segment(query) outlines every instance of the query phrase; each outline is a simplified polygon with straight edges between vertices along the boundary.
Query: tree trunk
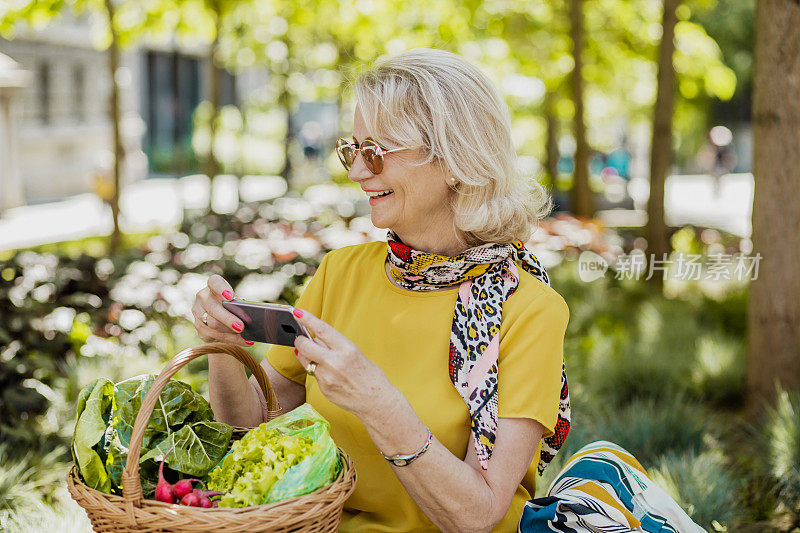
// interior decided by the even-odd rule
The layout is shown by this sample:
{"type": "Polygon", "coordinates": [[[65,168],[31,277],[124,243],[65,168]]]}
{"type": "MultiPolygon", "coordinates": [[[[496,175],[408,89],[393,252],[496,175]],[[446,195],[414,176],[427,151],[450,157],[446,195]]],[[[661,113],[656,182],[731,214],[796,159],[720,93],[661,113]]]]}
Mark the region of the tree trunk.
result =
{"type": "Polygon", "coordinates": [[[286,135],[284,140],[285,162],[281,175],[291,187],[291,175],[292,171],[291,156],[291,149],[293,137],[292,130],[292,112],[290,102],[290,97],[287,85],[288,76],[288,72],[282,76],[282,81],[280,93],[278,99],[279,105],[286,111],[286,135]]]}
{"type": "Polygon", "coordinates": [[[122,236],[119,223],[121,182],[121,173],[125,156],[125,152],[121,136],[121,112],[119,99],[120,91],[116,76],[120,62],[120,52],[114,20],[114,9],[113,0],[105,0],[105,8],[109,23],[109,28],[111,35],[111,43],[108,49],[108,57],[111,80],[110,109],[113,132],[114,162],[113,171],[114,190],[110,203],[112,212],[113,228],[110,240],[110,249],[111,253],[117,252],[121,244],[122,236]]]}
{"type": "MultiPolygon", "coordinates": [[[[664,190],[666,178],[671,166],[672,142],[672,120],[674,104],[674,91],[675,75],[672,61],[675,47],[674,40],[674,33],[677,20],[676,10],[681,0],[664,0],[664,8],[662,22],[663,33],[659,49],[657,81],[657,94],[654,109],[650,161],[650,194],[647,206],[648,218],[646,233],[650,258],[661,260],[671,251],[664,217],[664,190]]],[[[661,288],[663,281],[661,276],[654,275],[649,281],[661,288]]]]}
{"type": "Polygon", "coordinates": [[[285,162],[281,175],[291,187],[292,185],[291,177],[292,172],[291,151],[291,147],[293,142],[292,121],[292,99],[288,87],[288,78],[290,74],[292,66],[292,53],[293,45],[288,39],[284,38],[283,42],[290,52],[288,56],[288,66],[285,72],[281,76],[281,80],[280,91],[278,97],[278,104],[286,111],[286,136],[284,140],[285,162]]]}
{"type": "Polygon", "coordinates": [[[755,189],[753,211],[753,253],[761,255],[757,280],[751,281],[748,312],[748,329],[747,404],[750,415],[755,416],[766,402],[774,400],[776,383],[787,389],[800,387],[800,269],[797,264],[800,253],[800,196],[796,190],[800,180],[800,31],[800,6],[796,0],[759,0],[756,15],[753,116],[755,189]]]}
{"type": "Polygon", "coordinates": [[[546,139],[546,149],[545,168],[554,189],[558,175],[558,162],[560,157],[558,143],[558,122],[553,109],[555,94],[548,91],[545,101],[546,139]]]}
{"type": "Polygon", "coordinates": [[[592,217],[595,211],[593,199],[589,184],[589,169],[588,165],[589,149],[586,137],[584,110],[582,67],[583,63],[582,56],[584,45],[583,10],[583,0],[571,0],[571,7],[570,11],[574,66],[572,74],[572,88],[575,111],[574,120],[574,131],[576,139],[576,148],[574,160],[574,179],[572,193],[573,213],[579,216],[592,217]]]}
{"type": "Polygon", "coordinates": [[[211,108],[209,128],[209,148],[208,155],[205,162],[205,172],[209,179],[209,210],[211,210],[214,180],[219,173],[220,167],[214,148],[216,137],[217,122],[221,103],[221,94],[219,80],[219,71],[215,59],[218,49],[219,37],[221,22],[220,4],[216,1],[213,5],[215,20],[215,37],[210,47],[206,60],[209,79],[209,99],[211,104],[211,108]]]}

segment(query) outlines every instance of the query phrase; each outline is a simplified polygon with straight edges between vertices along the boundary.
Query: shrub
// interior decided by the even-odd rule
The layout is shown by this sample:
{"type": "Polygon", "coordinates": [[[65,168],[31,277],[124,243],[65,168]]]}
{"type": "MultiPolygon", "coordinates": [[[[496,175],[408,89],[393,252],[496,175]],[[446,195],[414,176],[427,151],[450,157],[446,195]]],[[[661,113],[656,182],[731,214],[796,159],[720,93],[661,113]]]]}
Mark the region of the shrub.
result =
{"type": "Polygon", "coordinates": [[[769,466],[771,473],[778,481],[778,499],[796,513],[800,512],[800,395],[796,392],[789,392],[779,388],[775,406],[768,408],[766,428],[764,436],[769,466]]]}
{"type": "Polygon", "coordinates": [[[53,490],[57,483],[62,480],[66,469],[66,461],[67,453],[65,448],[59,447],[46,454],[36,453],[21,457],[11,454],[8,444],[0,444],[0,512],[7,512],[11,510],[22,512],[35,510],[42,502],[52,500],[53,490]]]}
{"type": "Polygon", "coordinates": [[[746,348],[743,339],[734,337],[728,334],[713,333],[700,336],[696,342],[696,359],[690,375],[692,391],[696,396],[719,407],[728,409],[742,406],[744,395],[746,364],[746,348]]]}
{"type": "Polygon", "coordinates": [[[657,401],[651,398],[634,401],[620,409],[610,409],[601,426],[595,426],[596,435],[590,440],[610,440],[621,446],[633,454],[645,468],[653,467],[662,455],[684,451],[699,452],[704,446],[704,437],[713,430],[709,426],[709,416],[700,404],[686,402],[679,397],[669,401],[657,401]]]}
{"type": "Polygon", "coordinates": [[[599,440],[606,440],[617,444],[628,450],[646,469],[658,464],[663,455],[687,452],[698,453],[706,447],[706,441],[715,434],[715,429],[709,426],[709,415],[701,405],[677,397],[670,400],[659,401],[651,398],[636,400],[620,408],[602,404],[599,400],[586,397],[579,393],[572,397],[573,408],[571,430],[562,449],[537,482],[537,495],[542,496],[559,471],[576,451],[588,443],[599,440]]]}
{"type": "Polygon", "coordinates": [[[721,455],[714,452],[690,452],[668,455],[662,458],[655,469],[650,470],[650,476],[657,484],[676,500],[695,522],[709,531],[727,531],[737,524],[741,516],[737,496],[742,484],[726,466],[721,455]]]}

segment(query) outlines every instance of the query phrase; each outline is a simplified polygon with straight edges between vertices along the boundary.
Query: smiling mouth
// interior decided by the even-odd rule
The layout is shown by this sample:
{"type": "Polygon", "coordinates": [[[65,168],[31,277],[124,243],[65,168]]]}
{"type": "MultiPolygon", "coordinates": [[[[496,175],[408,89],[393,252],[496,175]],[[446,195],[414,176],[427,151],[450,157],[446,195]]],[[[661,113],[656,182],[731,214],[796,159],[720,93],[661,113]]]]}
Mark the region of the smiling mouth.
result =
{"type": "Polygon", "coordinates": [[[369,198],[381,198],[385,196],[387,196],[393,192],[395,192],[392,190],[387,190],[387,191],[377,194],[369,195],[369,198]]]}

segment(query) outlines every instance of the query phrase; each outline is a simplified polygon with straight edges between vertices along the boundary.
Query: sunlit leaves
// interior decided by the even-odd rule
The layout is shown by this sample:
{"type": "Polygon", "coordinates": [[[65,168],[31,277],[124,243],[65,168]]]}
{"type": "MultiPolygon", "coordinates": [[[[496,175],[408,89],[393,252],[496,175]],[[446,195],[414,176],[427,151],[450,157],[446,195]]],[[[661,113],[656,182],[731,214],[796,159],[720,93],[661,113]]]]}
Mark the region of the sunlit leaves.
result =
{"type": "MultiPolygon", "coordinates": [[[[358,70],[384,54],[394,55],[421,45],[452,50],[477,65],[495,81],[508,102],[514,119],[544,116],[546,105],[562,124],[570,121],[573,109],[566,81],[574,68],[565,0],[495,0],[485,1],[421,0],[412,4],[400,0],[117,0],[114,27],[120,46],[129,47],[144,38],[150,41],[175,39],[182,44],[201,50],[216,42],[215,62],[234,74],[261,67],[271,74],[258,97],[264,111],[274,105],[290,113],[300,101],[322,100],[347,102],[353,97],[347,88],[358,70]]],[[[649,122],[655,97],[655,58],[662,33],[661,20],[664,0],[595,0],[584,2],[586,41],[583,58],[587,100],[586,118],[590,137],[597,148],[611,148],[618,140],[619,125],[649,122]]],[[[715,7],[717,0],[685,0],[679,8],[674,61],[677,88],[676,135],[680,140],[693,135],[711,98],[729,99],[733,94],[738,80],[723,60],[720,48],[696,20],[697,15],[715,7]]],[[[105,48],[110,42],[108,27],[103,28],[103,0],[9,0],[0,7],[0,34],[11,37],[18,22],[40,27],[64,11],[99,13],[97,45],[105,48]]],[[[543,128],[519,128],[521,150],[543,158],[543,128]]]]}
{"type": "MultiPolygon", "coordinates": [[[[679,21],[676,26],[675,31],[676,51],[673,62],[677,74],[685,79],[694,80],[698,86],[702,87],[707,95],[725,100],[731,98],[736,86],[736,77],[733,71],[722,63],[722,53],[716,42],[711,38],[699,24],[686,21],[679,21]]],[[[688,99],[695,97],[685,94],[688,99]]]]}

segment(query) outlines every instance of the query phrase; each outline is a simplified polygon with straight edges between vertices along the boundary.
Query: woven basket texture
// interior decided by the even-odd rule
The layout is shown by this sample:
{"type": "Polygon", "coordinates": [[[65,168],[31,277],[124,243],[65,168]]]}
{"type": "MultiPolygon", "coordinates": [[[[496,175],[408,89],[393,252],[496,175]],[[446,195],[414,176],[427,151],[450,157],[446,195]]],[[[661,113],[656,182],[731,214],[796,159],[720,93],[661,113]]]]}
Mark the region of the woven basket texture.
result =
{"type": "MultiPolygon", "coordinates": [[[[153,383],[144,399],[134,424],[127,461],[122,477],[123,496],[104,493],[85,485],[73,466],[67,476],[67,486],[72,497],[87,512],[95,532],[202,532],[223,531],[227,533],[284,532],[337,532],[344,504],[355,488],[357,477],[353,462],[343,450],[339,449],[339,455],[343,465],[342,471],[334,482],[311,493],[271,504],[241,508],[214,508],[208,509],[165,503],[143,498],[139,474],[139,459],[144,432],[161,391],[172,376],[192,359],[210,354],[222,353],[234,357],[252,371],[267,400],[265,408],[267,421],[281,415],[280,405],[263,369],[246,350],[238,346],[224,343],[210,343],[183,350],[168,363],[153,383]]],[[[241,438],[248,428],[235,428],[234,439],[241,438]]]]}

